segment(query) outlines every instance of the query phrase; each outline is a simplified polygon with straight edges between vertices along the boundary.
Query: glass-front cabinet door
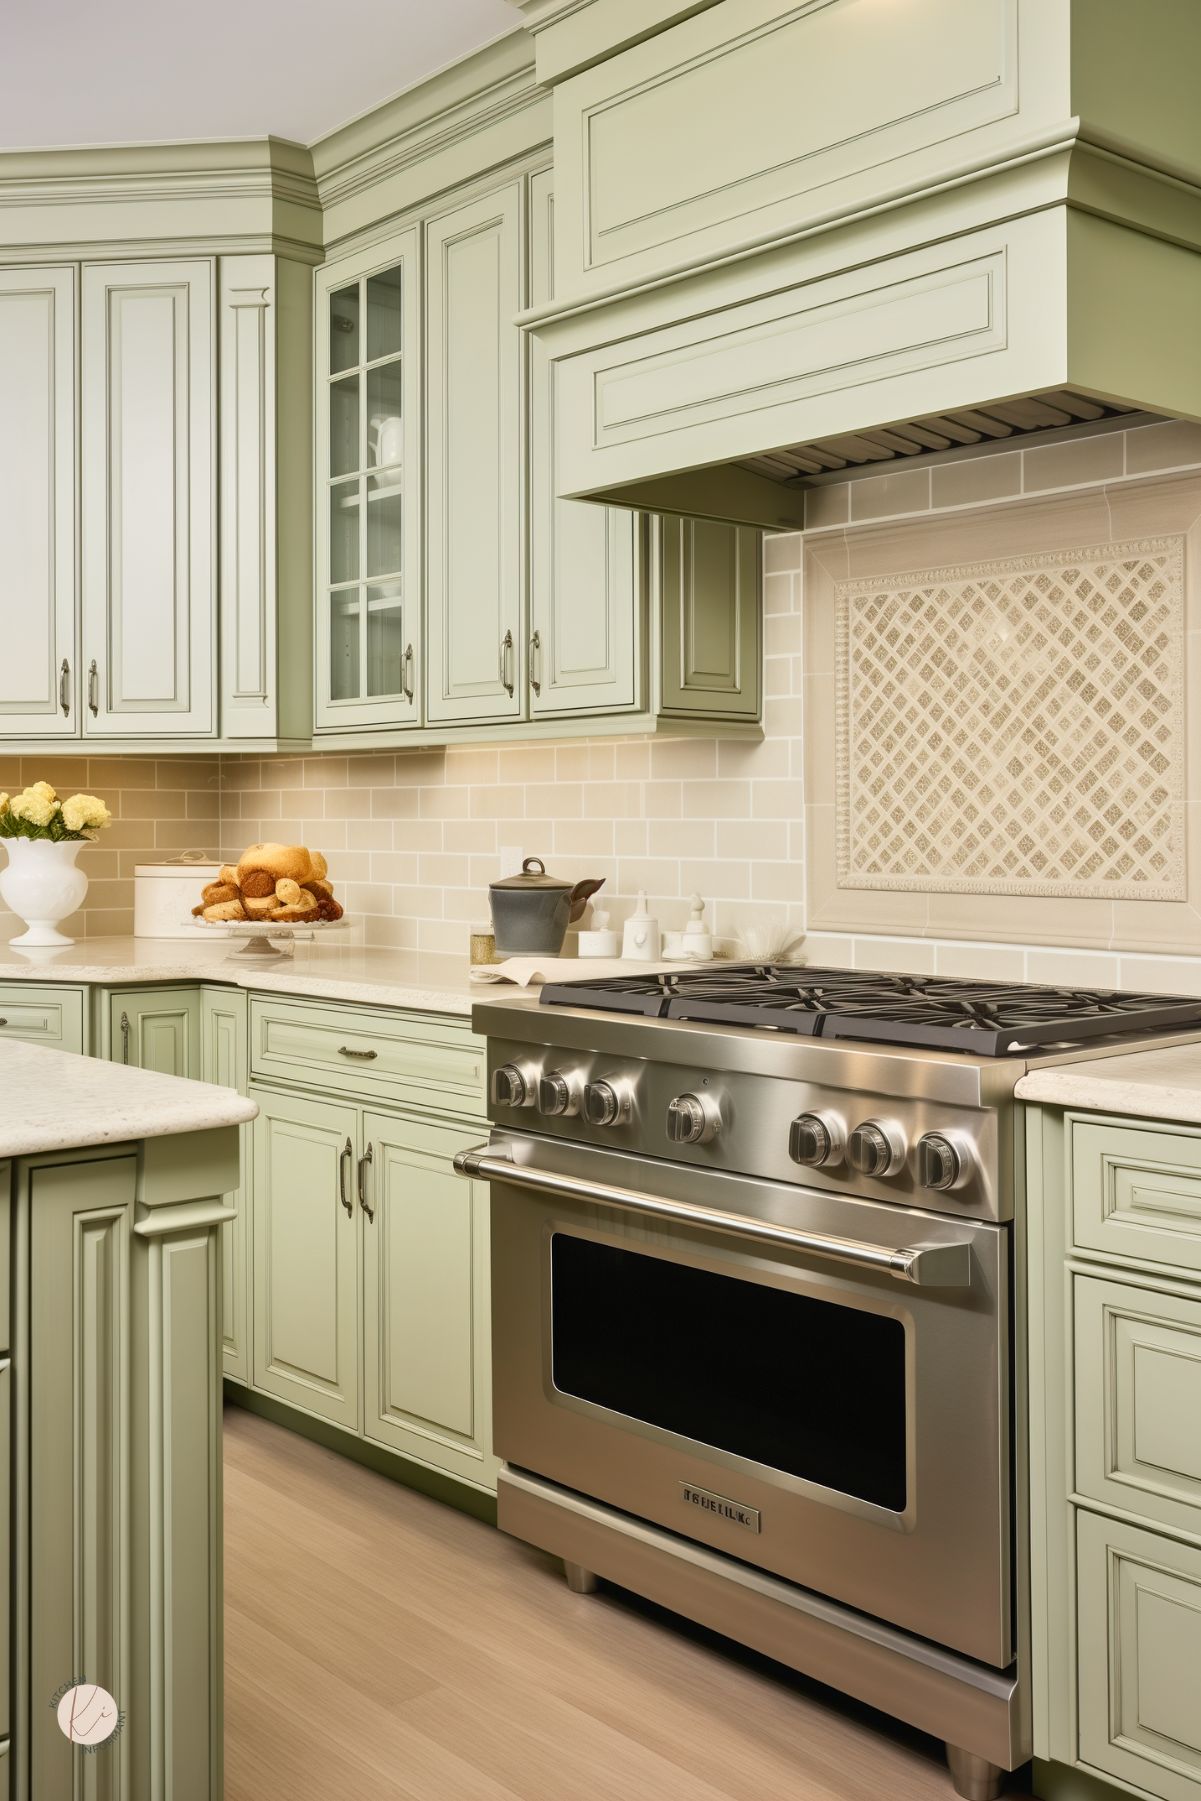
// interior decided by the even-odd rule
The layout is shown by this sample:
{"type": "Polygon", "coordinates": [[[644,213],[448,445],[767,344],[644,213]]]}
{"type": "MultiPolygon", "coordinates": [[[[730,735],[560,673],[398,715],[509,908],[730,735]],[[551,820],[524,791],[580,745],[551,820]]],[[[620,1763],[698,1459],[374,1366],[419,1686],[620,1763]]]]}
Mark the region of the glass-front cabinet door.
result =
{"type": "Polygon", "coordinates": [[[411,230],[352,259],[322,269],[317,276],[317,493],[316,730],[421,725],[420,480],[418,233],[411,230]]]}

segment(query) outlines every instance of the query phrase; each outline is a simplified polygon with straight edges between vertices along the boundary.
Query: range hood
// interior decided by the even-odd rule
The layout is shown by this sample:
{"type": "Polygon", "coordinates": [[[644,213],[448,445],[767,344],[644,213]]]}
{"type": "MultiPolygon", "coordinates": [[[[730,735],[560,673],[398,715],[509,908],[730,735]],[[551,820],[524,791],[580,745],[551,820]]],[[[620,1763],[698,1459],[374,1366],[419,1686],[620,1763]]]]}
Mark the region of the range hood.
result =
{"type": "Polygon", "coordinates": [[[1201,7],[1150,0],[1132,30],[1130,8],[1110,0],[719,0],[698,6],[655,0],[635,18],[626,0],[524,0],[541,76],[554,86],[556,214],[553,299],[521,319],[551,371],[559,494],[783,529],[804,524],[806,490],[832,478],[1028,441],[1032,434],[1102,431],[1134,414],[1201,418],[1201,117],[1192,88],[1201,60],[1201,7]]]}

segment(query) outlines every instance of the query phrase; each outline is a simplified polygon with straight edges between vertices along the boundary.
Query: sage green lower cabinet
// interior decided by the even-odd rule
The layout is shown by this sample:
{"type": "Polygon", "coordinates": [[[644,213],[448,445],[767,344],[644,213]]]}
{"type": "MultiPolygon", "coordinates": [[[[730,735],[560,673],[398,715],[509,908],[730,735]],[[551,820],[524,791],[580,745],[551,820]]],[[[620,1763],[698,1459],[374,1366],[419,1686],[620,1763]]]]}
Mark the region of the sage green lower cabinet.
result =
{"type": "Polygon", "coordinates": [[[252,1094],[261,1111],[254,1125],[253,1378],[256,1388],[356,1432],[360,1426],[360,1246],[362,1211],[356,1200],[357,1109],[313,1096],[286,1096],[255,1088],[252,1094]]]}
{"type": "Polygon", "coordinates": [[[6,983],[0,990],[0,1041],[12,1038],[62,1051],[83,1052],[87,1046],[85,995],[83,989],[62,987],[42,987],[21,983],[6,983]]]}
{"type": "Polygon", "coordinates": [[[488,1185],[461,1180],[452,1170],[452,1157],[466,1143],[463,1129],[370,1112],[362,1120],[368,1153],[363,1253],[364,1432],[368,1438],[481,1485],[491,1485],[489,1369],[484,1331],[489,1309],[487,1253],[488,1185]]]}
{"type": "MultiPolygon", "coordinates": [[[[236,1217],[222,1226],[223,1367],[226,1378],[247,1383],[250,1373],[249,1314],[249,1218],[250,1168],[253,1151],[252,1126],[240,1126],[240,1186],[223,1197],[225,1204],[234,1209],[236,1217]]],[[[213,986],[202,989],[200,997],[200,1079],[247,1094],[248,1087],[247,996],[241,989],[213,986]]]]}
{"type": "Polygon", "coordinates": [[[1201,1209],[1201,1130],[1190,1125],[1034,1108],[1026,1112],[1030,1395],[1032,1675],[1036,1793],[1053,1801],[1079,1801],[1091,1781],[1162,1801],[1201,1801],[1201,1209]]]}
{"type": "MultiPolygon", "coordinates": [[[[1081,1760],[1133,1787],[1149,1790],[1171,1801],[1194,1801],[1201,1788],[1201,1545],[1186,1546],[1120,1521],[1081,1511],[1078,1517],[1077,1576],[1080,1711],[1079,1737],[1081,1760]]],[[[1190,1434],[1195,1454],[1199,1419],[1194,1415],[1179,1420],[1181,1434],[1190,1434]]]]}
{"type": "Polygon", "coordinates": [[[197,986],[108,991],[107,1010],[101,1015],[109,1059],[164,1074],[194,1079],[201,1078],[200,1039],[200,995],[197,986]]]}

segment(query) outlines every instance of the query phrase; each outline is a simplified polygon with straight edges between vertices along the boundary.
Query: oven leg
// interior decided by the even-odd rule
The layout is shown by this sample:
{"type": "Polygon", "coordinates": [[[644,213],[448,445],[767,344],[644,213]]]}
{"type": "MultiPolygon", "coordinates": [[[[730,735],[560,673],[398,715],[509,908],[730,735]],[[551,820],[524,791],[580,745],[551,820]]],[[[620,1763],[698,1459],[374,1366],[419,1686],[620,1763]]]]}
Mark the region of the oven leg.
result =
{"type": "Polygon", "coordinates": [[[946,1742],[946,1757],[954,1789],[966,1801],[993,1801],[1001,1794],[1006,1772],[983,1757],[946,1742]]]}
{"type": "Polygon", "coordinates": [[[574,1593],[585,1595],[595,1593],[598,1587],[598,1577],[591,1571],[577,1563],[564,1559],[563,1564],[564,1572],[569,1589],[574,1593]]]}

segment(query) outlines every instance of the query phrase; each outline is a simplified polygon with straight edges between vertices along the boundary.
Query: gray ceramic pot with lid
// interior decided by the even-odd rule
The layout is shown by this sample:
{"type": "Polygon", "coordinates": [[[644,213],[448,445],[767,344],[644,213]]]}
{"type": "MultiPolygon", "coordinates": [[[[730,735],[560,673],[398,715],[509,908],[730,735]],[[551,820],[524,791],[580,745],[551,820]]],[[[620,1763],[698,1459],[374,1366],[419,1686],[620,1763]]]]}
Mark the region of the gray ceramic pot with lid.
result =
{"type": "Polygon", "coordinates": [[[525,858],[521,873],[491,883],[489,895],[497,955],[559,955],[568,927],[582,916],[588,899],[603,886],[603,879],[572,883],[547,874],[541,858],[525,858]]]}

